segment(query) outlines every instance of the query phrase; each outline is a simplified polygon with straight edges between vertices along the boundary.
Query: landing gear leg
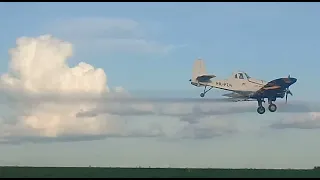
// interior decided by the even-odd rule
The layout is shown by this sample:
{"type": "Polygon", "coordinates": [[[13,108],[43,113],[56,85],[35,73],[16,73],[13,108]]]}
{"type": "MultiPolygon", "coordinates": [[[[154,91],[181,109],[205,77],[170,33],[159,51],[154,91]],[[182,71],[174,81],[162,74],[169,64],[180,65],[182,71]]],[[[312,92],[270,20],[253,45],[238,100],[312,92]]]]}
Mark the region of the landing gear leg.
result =
{"type": "Polygon", "coordinates": [[[210,87],[210,89],[206,90],[207,86],[205,86],[204,92],[200,94],[200,97],[204,97],[206,93],[212,89],[214,87],[210,87]]]}
{"type": "Polygon", "coordinates": [[[277,110],[277,106],[276,105],[272,103],[272,100],[268,100],[269,104],[268,108],[270,112],[275,112],[277,110]]]}
{"type": "Polygon", "coordinates": [[[262,104],[263,100],[259,99],[261,100],[258,100],[258,105],[257,112],[260,114],[264,114],[265,113],[265,109],[262,104]]]}

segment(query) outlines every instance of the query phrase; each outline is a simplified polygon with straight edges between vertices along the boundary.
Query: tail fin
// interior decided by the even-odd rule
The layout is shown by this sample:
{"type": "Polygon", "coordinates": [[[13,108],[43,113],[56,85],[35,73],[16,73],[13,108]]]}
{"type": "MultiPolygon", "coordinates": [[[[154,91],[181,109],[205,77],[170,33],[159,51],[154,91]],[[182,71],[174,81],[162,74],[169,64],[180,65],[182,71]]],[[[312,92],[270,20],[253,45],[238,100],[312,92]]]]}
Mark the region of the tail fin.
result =
{"type": "Polygon", "coordinates": [[[194,63],[192,73],[192,80],[195,81],[198,76],[206,75],[207,73],[204,61],[201,59],[197,59],[194,63]]]}
{"type": "Polygon", "coordinates": [[[204,62],[202,59],[197,59],[194,63],[193,69],[192,72],[192,78],[193,79],[189,80],[195,83],[196,82],[207,82],[211,80],[209,79],[216,77],[215,75],[211,75],[207,74],[207,73],[204,62]]]}

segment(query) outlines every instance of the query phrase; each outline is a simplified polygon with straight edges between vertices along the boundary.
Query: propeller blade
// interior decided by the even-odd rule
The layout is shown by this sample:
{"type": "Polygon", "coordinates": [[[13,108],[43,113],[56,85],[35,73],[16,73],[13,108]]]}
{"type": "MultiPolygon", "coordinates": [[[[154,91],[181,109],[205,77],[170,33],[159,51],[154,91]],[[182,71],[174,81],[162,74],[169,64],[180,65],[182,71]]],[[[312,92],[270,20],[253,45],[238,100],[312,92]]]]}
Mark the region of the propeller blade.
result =
{"type": "Polygon", "coordinates": [[[293,96],[292,92],[288,89],[290,88],[287,88],[285,94],[286,92],[286,102],[287,104],[288,95],[289,93],[292,97],[293,96]]]}
{"type": "MultiPolygon", "coordinates": [[[[292,97],[293,96],[292,92],[288,89],[290,88],[287,88],[285,94],[286,92],[286,104],[288,99],[288,95],[289,93],[292,97]]],[[[288,78],[290,78],[290,74],[289,73],[288,78]]]]}

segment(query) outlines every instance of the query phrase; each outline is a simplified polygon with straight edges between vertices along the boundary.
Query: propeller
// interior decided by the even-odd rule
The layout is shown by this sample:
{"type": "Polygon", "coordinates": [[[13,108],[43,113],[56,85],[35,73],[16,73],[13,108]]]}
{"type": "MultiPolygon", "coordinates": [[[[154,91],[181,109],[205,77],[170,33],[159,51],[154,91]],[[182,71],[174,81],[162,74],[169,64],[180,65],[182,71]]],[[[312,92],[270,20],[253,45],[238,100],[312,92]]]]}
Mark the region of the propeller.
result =
{"type": "MultiPolygon", "coordinates": [[[[293,96],[292,92],[288,89],[290,88],[286,88],[285,92],[286,94],[286,105],[287,103],[288,95],[289,93],[292,97],[293,96]]],[[[288,78],[290,78],[290,75],[288,75],[288,78]]]]}
{"type": "Polygon", "coordinates": [[[291,94],[289,95],[293,96],[292,92],[288,89],[290,88],[287,88],[285,94],[286,92],[286,103],[287,105],[288,94],[291,94]]]}

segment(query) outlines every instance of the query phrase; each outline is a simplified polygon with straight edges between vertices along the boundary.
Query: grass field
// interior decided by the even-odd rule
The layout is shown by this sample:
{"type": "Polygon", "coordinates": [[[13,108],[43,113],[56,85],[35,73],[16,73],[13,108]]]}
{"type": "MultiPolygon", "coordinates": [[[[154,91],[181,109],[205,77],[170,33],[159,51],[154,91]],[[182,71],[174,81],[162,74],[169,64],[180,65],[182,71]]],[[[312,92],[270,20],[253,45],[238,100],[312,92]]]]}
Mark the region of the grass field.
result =
{"type": "Polygon", "coordinates": [[[196,169],[162,168],[107,168],[85,167],[0,167],[0,178],[20,178],[24,177],[29,178],[63,178],[61,177],[70,178],[100,178],[104,177],[108,178],[115,177],[113,178],[130,177],[135,178],[139,177],[146,178],[154,178],[158,177],[165,178],[170,177],[175,178],[182,177],[189,178],[196,177],[200,178],[215,177],[221,177],[225,178],[229,177],[248,178],[254,177],[271,178],[277,177],[282,178],[313,178],[320,177],[320,169],[300,170],[294,170],[286,169],[282,170],[256,169],[196,169]]]}

